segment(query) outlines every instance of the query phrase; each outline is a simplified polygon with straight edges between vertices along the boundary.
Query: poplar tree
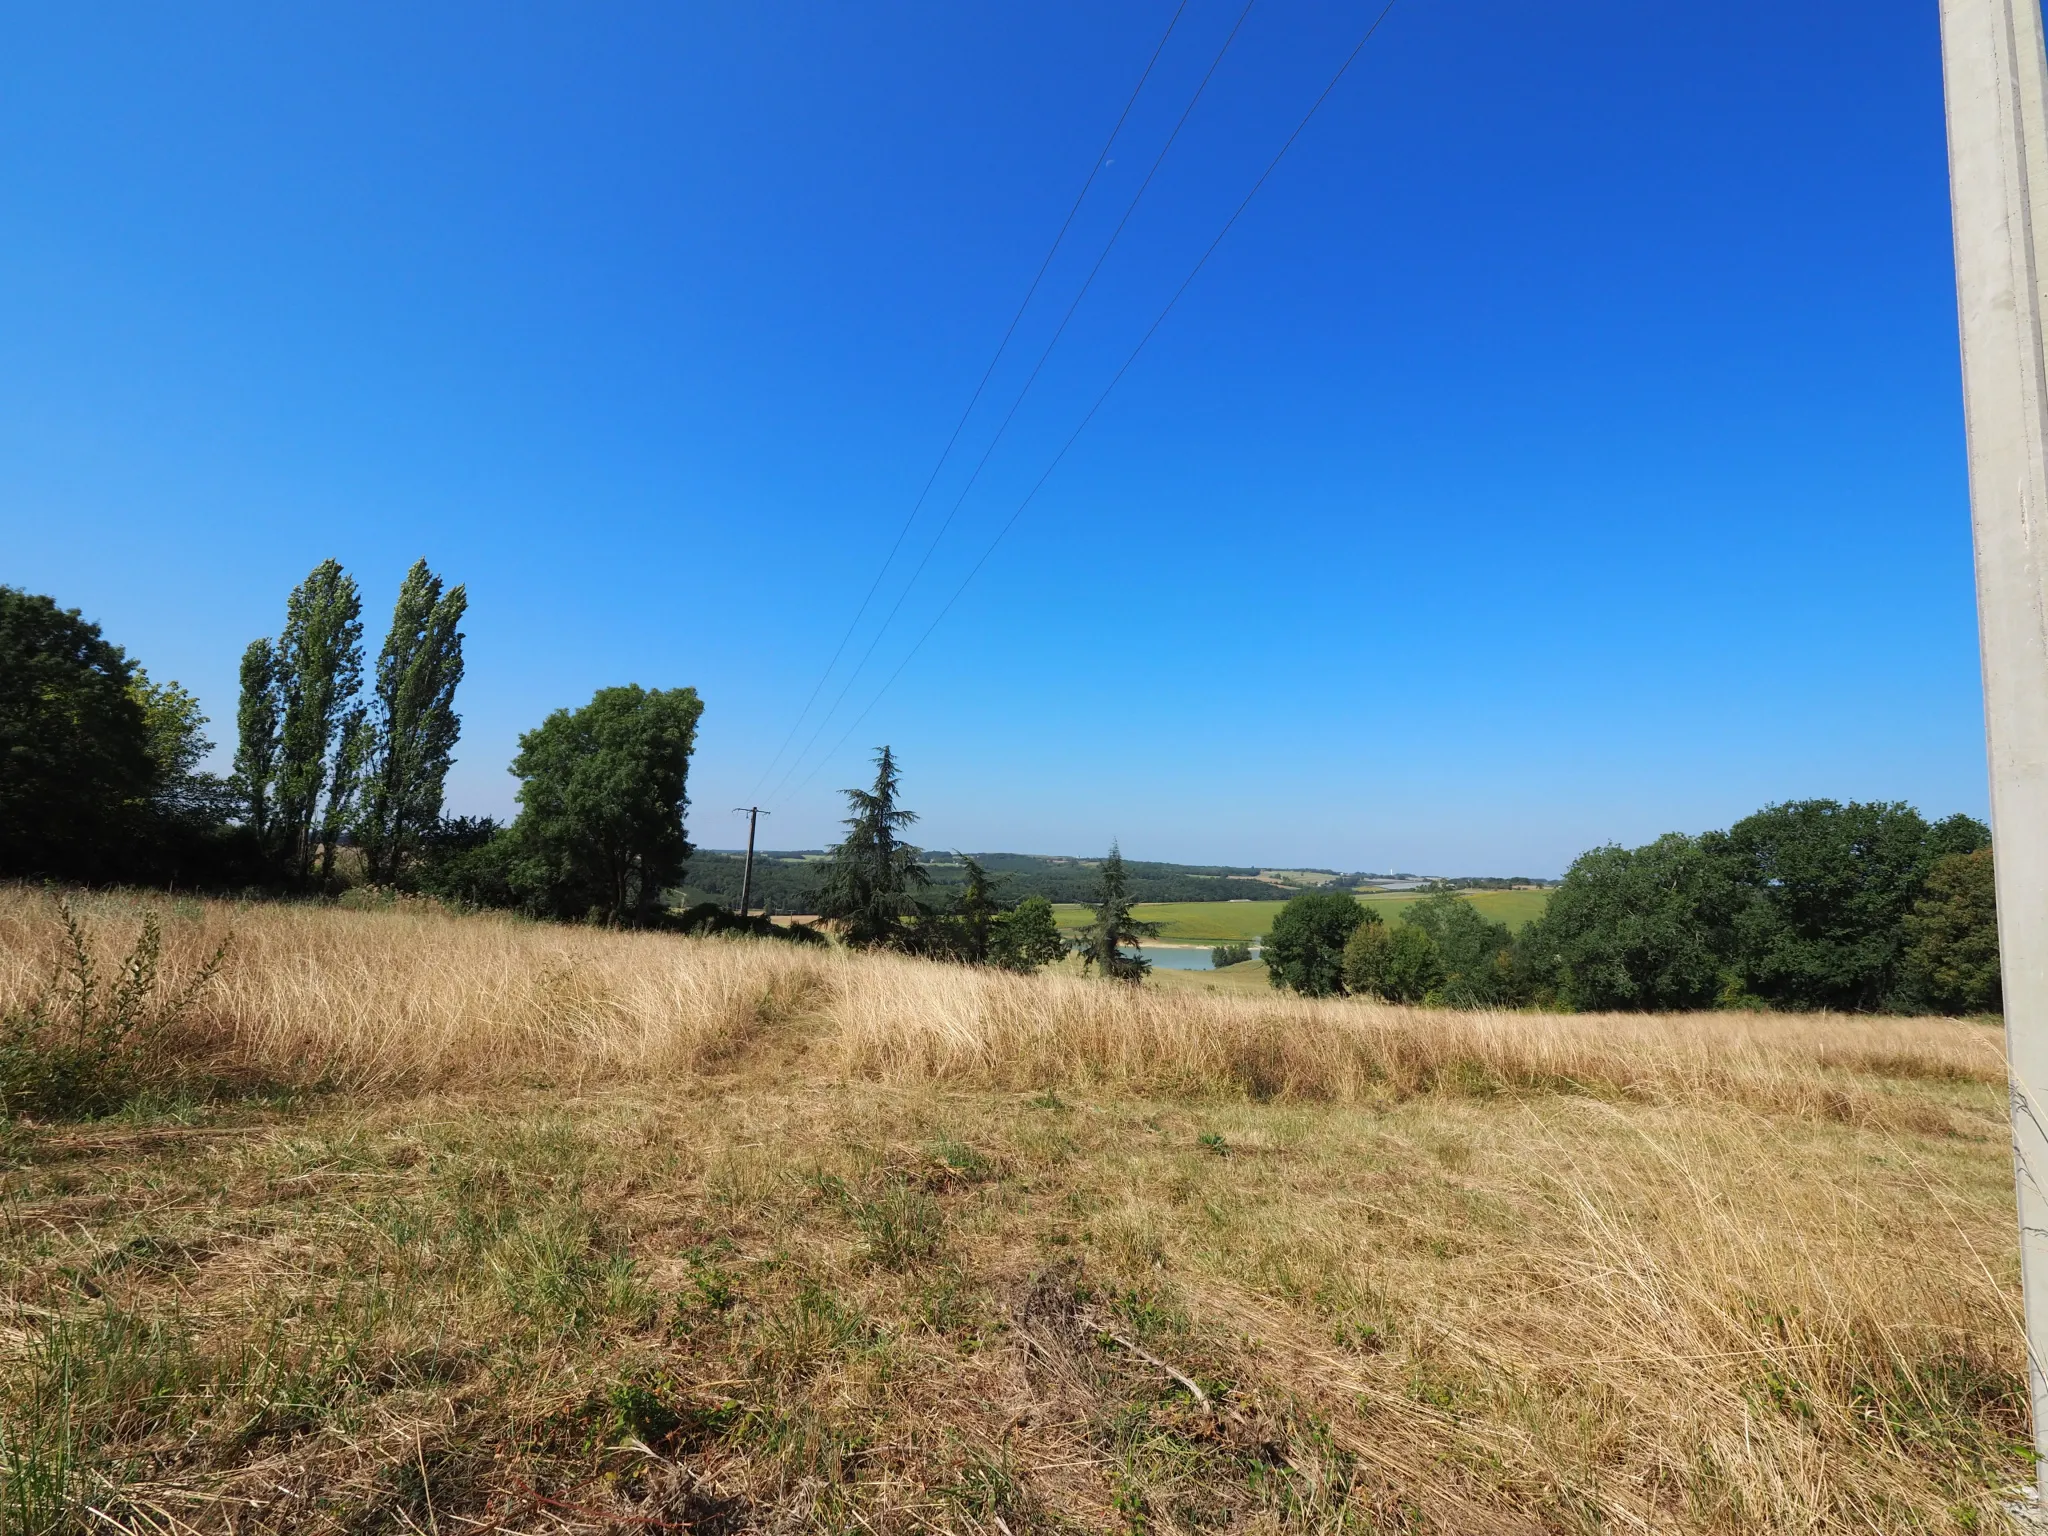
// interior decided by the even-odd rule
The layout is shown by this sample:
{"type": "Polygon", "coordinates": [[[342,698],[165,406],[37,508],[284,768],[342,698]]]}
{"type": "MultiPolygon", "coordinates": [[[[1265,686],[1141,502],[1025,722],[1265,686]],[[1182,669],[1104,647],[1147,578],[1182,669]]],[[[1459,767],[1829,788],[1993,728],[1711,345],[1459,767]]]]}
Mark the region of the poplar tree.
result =
{"type": "Polygon", "coordinates": [[[316,567],[288,598],[285,629],[275,648],[281,724],[275,798],[279,843],[289,873],[302,881],[312,874],[317,837],[326,841],[322,876],[332,874],[333,848],[353,786],[350,750],[360,751],[360,733],[351,710],[362,676],[360,597],[356,583],[330,558],[316,567]]]}
{"type": "Polygon", "coordinates": [[[853,814],[843,822],[848,836],[832,851],[821,899],[821,914],[842,923],[845,942],[854,948],[905,947],[912,932],[906,920],[916,908],[912,892],[929,885],[929,874],[918,861],[919,850],[903,840],[902,834],[919,818],[899,805],[900,772],[886,744],[876,752],[877,773],[872,788],[843,790],[853,814]]]}
{"type": "Polygon", "coordinates": [[[1093,922],[1081,929],[1073,941],[1073,950],[1081,956],[1084,968],[1099,968],[1107,978],[1133,983],[1141,982],[1151,968],[1151,962],[1138,954],[1126,954],[1123,946],[1140,947],[1143,939],[1158,935],[1159,924],[1135,920],[1127,877],[1119,846],[1114,843],[1101,866],[1093,922]]]}
{"type": "Polygon", "coordinates": [[[280,749],[280,709],[276,652],[269,638],[252,641],[241,658],[237,746],[234,765],[245,820],[267,855],[276,856],[273,796],[279,769],[280,749]]]}
{"type": "Polygon", "coordinates": [[[446,777],[461,724],[452,703],[464,669],[460,623],[466,609],[466,589],[459,585],[447,590],[422,558],[411,567],[400,587],[390,629],[377,662],[374,701],[369,718],[361,813],[356,830],[364,850],[368,879],[382,883],[393,883],[423,837],[440,819],[446,777]]]}

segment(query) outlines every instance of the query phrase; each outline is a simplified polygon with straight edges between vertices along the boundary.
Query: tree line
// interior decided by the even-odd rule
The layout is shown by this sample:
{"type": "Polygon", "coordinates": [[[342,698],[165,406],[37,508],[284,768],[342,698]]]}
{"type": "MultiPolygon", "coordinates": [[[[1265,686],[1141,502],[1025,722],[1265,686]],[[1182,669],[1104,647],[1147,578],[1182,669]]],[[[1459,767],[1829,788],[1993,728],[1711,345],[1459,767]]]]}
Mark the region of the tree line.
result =
{"type": "Polygon", "coordinates": [[[1316,996],[1352,994],[1449,1006],[1641,1011],[1739,1007],[1870,1012],[1995,1013],[2001,1008],[1992,856],[1988,828],[1965,814],[1930,823],[1909,805],[1813,799],[1770,806],[1722,831],[1667,835],[1639,848],[1604,847],[1582,854],[1553,892],[1543,916],[1514,934],[1447,888],[1412,903],[1395,923],[1339,892],[1306,892],[1283,907],[1261,949],[1273,985],[1316,996]]]}
{"type": "MultiPolygon", "coordinates": [[[[325,560],[288,594],[278,635],[252,640],[242,656],[232,775],[206,773],[208,721],[190,691],[154,677],[77,613],[44,596],[0,586],[0,876],[319,893],[357,882],[562,920],[818,938],[707,902],[678,914],[669,906],[693,852],[685,834],[688,771],[703,705],[693,688],[600,687],[583,707],[556,710],[518,740],[518,815],[509,823],[444,815],[444,786],[459,737],[466,593],[417,561],[404,576],[375,665],[366,665],[360,589],[336,561],[325,560]]],[[[1284,905],[1261,949],[1273,984],[1316,997],[1349,993],[1457,1006],[1656,1010],[1732,1007],[1981,1013],[2001,1008],[1993,869],[1987,828],[1963,814],[1931,823],[1906,804],[1805,800],[1770,806],[1724,830],[1591,850],[1574,862],[1539,919],[1514,934],[1446,886],[1411,904],[1392,924],[1341,888],[1305,891],[1284,905]]],[[[973,856],[934,861],[910,841],[897,761],[881,747],[872,785],[849,790],[844,839],[816,862],[816,908],[847,944],[1026,971],[1078,952],[1085,967],[1120,981],[1144,978],[1143,942],[1157,931],[1135,917],[1141,879],[1116,848],[1082,877],[1090,921],[1069,941],[1059,934],[1048,897],[973,856]]]]}
{"type": "MultiPolygon", "coordinates": [[[[197,698],[174,682],[159,684],[95,625],[47,597],[0,586],[0,876],[324,895],[361,884],[552,919],[699,931],[744,931],[816,943],[822,936],[707,903],[678,914],[669,907],[693,851],[685,833],[688,772],[703,706],[694,688],[601,687],[581,708],[556,710],[522,736],[511,766],[520,809],[512,822],[444,815],[445,784],[459,738],[466,591],[417,562],[405,575],[375,665],[367,664],[360,587],[332,559],[321,562],[288,594],[279,633],[251,641],[241,657],[233,773],[212,775],[198,767],[213,748],[197,698]]],[[[1017,896],[976,860],[957,858],[958,882],[936,891],[921,851],[902,836],[917,818],[899,803],[899,769],[884,746],[872,788],[850,790],[847,835],[822,864],[817,906],[850,945],[1030,971],[1067,953],[1047,899],[1017,896]]],[[[1142,963],[1098,942],[1090,954],[1113,974],[1143,974],[1142,963]]],[[[1130,929],[1127,894],[1110,925],[1130,929]]],[[[1122,892],[1122,863],[1112,855],[1108,878],[1122,892]]]]}
{"type": "Polygon", "coordinates": [[[522,736],[512,765],[521,811],[510,824],[444,815],[444,786],[461,730],[455,700],[462,677],[466,592],[416,561],[403,579],[375,665],[366,667],[361,594],[355,579],[332,559],[320,563],[288,594],[279,633],[251,641],[241,657],[233,773],[209,774],[198,766],[213,749],[197,699],[175,682],[158,683],[94,624],[49,597],[0,586],[0,876],[324,895],[363,883],[567,919],[656,924],[690,851],[684,832],[687,770],[702,705],[693,689],[600,688],[583,708],[558,710],[522,736]]]}
{"type": "MultiPolygon", "coordinates": [[[[1276,900],[1288,893],[1283,887],[1256,877],[1256,871],[1177,866],[1125,859],[1124,866],[1132,898],[1140,902],[1276,900]]],[[[1099,861],[1001,853],[978,853],[971,856],[984,875],[1000,878],[1011,897],[1041,896],[1053,904],[1091,904],[1099,891],[1099,861]]],[[[817,913],[825,876],[825,859],[782,852],[760,854],[754,862],[751,891],[758,904],[780,913],[817,913]]],[[[686,883],[689,895],[696,900],[735,904],[743,890],[744,860],[735,853],[699,850],[691,858],[686,883]]],[[[967,854],[933,853],[925,863],[932,887],[957,889],[968,883],[967,854]]]]}

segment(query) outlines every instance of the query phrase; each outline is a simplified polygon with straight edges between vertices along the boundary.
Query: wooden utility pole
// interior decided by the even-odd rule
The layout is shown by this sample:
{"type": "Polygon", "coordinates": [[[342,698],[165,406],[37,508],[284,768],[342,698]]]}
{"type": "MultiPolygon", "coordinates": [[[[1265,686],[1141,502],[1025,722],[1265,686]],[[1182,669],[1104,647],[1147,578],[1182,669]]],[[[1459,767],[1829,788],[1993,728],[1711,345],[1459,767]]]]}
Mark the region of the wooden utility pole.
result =
{"type": "Polygon", "coordinates": [[[2048,1497],[2048,1271],[2048,1017],[2048,366],[2043,352],[2044,261],[2048,261],[2048,73],[2039,0],[1940,0],[1956,275],[1995,856],[1998,913],[2033,1433],[2042,1494],[2048,1497]]]}
{"type": "Polygon", "coordinates": [[[742,916],[748,915],[750,908],[752,864],[754,860],[756,828],[759,814],[772,814],[757,807],[735,808],[735,814],[745,814],[749,816],[749,831],[739,911],[742,916]]]}

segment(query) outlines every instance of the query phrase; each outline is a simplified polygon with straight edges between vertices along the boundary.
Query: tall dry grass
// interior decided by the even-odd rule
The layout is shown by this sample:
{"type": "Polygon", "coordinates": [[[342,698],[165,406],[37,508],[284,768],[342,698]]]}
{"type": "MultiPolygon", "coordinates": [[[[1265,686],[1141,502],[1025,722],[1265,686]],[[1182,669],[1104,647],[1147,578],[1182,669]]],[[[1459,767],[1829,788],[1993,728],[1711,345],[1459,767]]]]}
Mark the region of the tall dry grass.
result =
{"type": "MultiPolygon", "coordinates": [[[[164,920],[167,971],[174,980],[229,938],[229,962],[179,1043],[188,1061],[214,1071],[369,1089],[422,1090],[731,1072],[771,1045],[780,1061],[799,1051],[812,1069],[895,1083],[946,1082],[1026,1090],[1089,1082],[1136,1091],[1349,1103],[1443,1087],[1466,1093],[1553,1087],[1670,1101],[1713,1098],[1845,1120],[1929,1114],[1925,1100],[1886,1092],[1884,1079],[2002,1082],[2002,1044],[1995,1030],[1959,1020],[1732,1014],[1633,1016],[1448,1011],[1277,996],[1263,999],[1122,987],[1062,974],[1018,977],[896,957],[553,926],[412,907],[372,910],[107,895],[74,898],[74,909],[105,952],[118,951],[149,906],[164,920]]],[[[0,891],[0,1009],[14,1008],[46,982],[62,951],[55,896],[14,886],[0,891]]]]}
{"type": "MultiPolygon", "coordinates": [[[[671,1380],[735,1405],[739,1426],[836,1425],[873,1440],[858,1496],[922,1511],[959,1496],[946,1446],[979,1444],[1085,1529],[1123,1529],[1134,1489],[1161,1530],[1282,1468],[1302,1501],[1355,1478],[1345,1503],[1242,1529],[1797,1532],[1987,1529],[2023,1467],[2024,1393],[1998,1033],[1970,1021],[1806,1016],[1557,1016],[1450,1012],[1118,987],[1059,974],[1028,978],[762,943],[608,933],[409,909],[361,911],[108,895],[74,901],[102,954],[118,953],[155,908],[174,980],[232,932],[229,961],[178,1048],[200,1070],[390,1093],[385,1105],[347,1100],[204,1150],[85,1172],[87,1158],[16,1179],[20,1229],[51,1233],[49,1253],[0,1250],[0,1291],[93,1315],[68,1280],[135,1248],[122,1199],[178,1224],[151,1240],[191,1264],[130,1299],[203,1334],[239,1317],[324,1316],[363,1272],[390,1273],[420,1320],[391,1350],[441,1348],[449,1328],[550,1415],[600,1381],[671,1380]],[[575,1293],[563,1276],[673,1296],[664,1333],[627,1297],[616,1321],[534,1343],[534,1296],[575,1293]],[[1096,1324],[1123,1330],[1200,1380],[1229,1383],[1234,1420],[1198,1421],[1156,1401],[1163,1378],[1136,1354],[1103,1349],[1096,1324]],[[1070,1275],[1066,1332],[1014,1299],[1031,1273],[1070,1275]],[[1086,1101],[935,1090],[1094,1089],[1086,1101]],[[563,1087],[405,1102],[403,1093],[563,1087]],[[769,1091],[672,1092],[703,1077],[769,1091]]],[[[222,1452],[239,1497],[263,1498],[328,1455],[333,1488],[443,1427],[446,1390],[402,1401],[370,1383],[347,1402],[377,1432],[280,1442],[260,1479],[222,1452]]],[[[799,1436],[733,1431],[703,1463],[791,1530],[855,1528],[794,1515],[799,1436]]],[[[53,896],[0,889],[0,1010],[33,994],[62,954],[53,896]]],[[[0,1422],[11,1400],[0,1332],[0,1422]]],[[[492,1446],[527,1443],[509,1419],[492,1446]]]]}

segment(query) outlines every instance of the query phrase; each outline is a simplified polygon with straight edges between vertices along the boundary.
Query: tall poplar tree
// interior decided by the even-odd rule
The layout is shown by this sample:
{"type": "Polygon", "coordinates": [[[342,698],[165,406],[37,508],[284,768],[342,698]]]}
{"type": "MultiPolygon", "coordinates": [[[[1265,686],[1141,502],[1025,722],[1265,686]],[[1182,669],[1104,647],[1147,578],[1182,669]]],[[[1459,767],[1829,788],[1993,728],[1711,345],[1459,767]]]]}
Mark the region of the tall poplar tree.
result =
{"type": "Polygon", "coordinates": [[[360,688],[362,671],[360,597],[357,584],[330,558],[316,567],[288,598],[285,629],[275,647],[280,703],[279,759],[275,799],[280,845],[289,873],[302,881],[312,873],[318,840],[326,841],[322,875],[331,874],[333,845],[354,786],[350,750],[360,751],[360,732],[351,729],[353,701],[360,688]]]}
{"type": "Polygon", "coordinates": [[[441,814],[446,776],[461,724],[452,703],[464,669],[460,623],[466,609],[466,589],[459,585],[444,592],[441,579],[420,559],[408,572],[400,588],[390,629],[377,663],[357,833],[363,848],[370,880],[390,884],[441,814]]]}
{"type": "Polygon", "coordinates": [[[275,857],[279,851],[275,839],[274,793],[280,764],[280,707],[276,650],[269,639],[263,638],[251,642],[241,658],[237,745],[234,766],[246,822],[267,856],[275,857]]]}
{"type": "Polygon", "coordinates": [[[822,893],[821,914],[842,923],[845,943],[856,948],[904,947],[911,931],[906,919],[916,910],[912,892],[929,884],[929,874],[918,861],[919,850],[903,840],[902,834],[919,818],[899,805],[900,772],[887,745],[876,751],[877,772],[872,789],[843,791],[854,814],[844,821],[848,836],[833,850],[822,893]]]}

